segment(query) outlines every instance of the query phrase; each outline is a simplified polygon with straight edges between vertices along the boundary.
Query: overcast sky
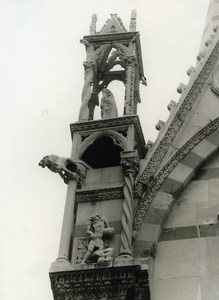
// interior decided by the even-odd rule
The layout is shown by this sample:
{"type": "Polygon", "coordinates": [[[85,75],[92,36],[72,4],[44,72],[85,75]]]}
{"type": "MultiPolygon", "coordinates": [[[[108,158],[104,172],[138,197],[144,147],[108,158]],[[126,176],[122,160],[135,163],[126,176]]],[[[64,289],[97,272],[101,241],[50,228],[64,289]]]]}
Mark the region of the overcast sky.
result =
{"type": "MultiPolygon", "coordinates": [[[[45,154],[56,154],[62,156],[69,156],[71,148],[69,124],[77,121],[81,98],[81,92],[83,84],[83,62],[85,58],[85,48],[79,41],[83,36],[88,34],[92,14],[96,11],[98,18],[96,30],[100,30],[111,13],[116,13],[122,18],[124,25],[129,28],[131,9],[137,9],[137,28],[140,32],[145,75],[148,83],[147,87],[142,86],[141,93],[142,102],[139,106],[139,113],[145,139],[154,141],[157,134],[155,125],[159,119],[166,120],[169,114],[166,107],[172,98],[177,102],[180,96],[175,90],[180,82],[188,83],[186,72],[191,65],[195,65],[208,7],[208,0],[114,0],[108,1],[90,0],[0,0],[0,121],[1,151],[0,164],[1,168],[0,189],[1,194],[0,211],[0,280],[1,284],[0,300],[52,300],[48,271],[51,263],[57,256],[66,191],[66,186],[58,175],[38,167],[38,163],[45,154]]],[[[122,98],[115,101],[121,102],[122,98]]]]}

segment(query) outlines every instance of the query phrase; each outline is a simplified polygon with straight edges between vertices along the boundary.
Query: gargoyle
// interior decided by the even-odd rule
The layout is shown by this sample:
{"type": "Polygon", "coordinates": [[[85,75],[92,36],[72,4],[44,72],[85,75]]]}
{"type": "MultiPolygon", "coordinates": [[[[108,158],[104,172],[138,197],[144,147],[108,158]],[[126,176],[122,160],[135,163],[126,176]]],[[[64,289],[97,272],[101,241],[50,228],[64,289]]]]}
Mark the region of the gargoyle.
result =
{"type": "Polygon", "coordinates": [[[70,180],[75,180],[81,185],[85,177],[86,172],[86,168],[85,164],[79,161],[74,161],[73,159],[69,158],[60,157],[56,155],[47,155],[39,162],[39,166],[44,167],[42,168],[48,167],[51,171],[59,174],[67,185],[70,180]]]}

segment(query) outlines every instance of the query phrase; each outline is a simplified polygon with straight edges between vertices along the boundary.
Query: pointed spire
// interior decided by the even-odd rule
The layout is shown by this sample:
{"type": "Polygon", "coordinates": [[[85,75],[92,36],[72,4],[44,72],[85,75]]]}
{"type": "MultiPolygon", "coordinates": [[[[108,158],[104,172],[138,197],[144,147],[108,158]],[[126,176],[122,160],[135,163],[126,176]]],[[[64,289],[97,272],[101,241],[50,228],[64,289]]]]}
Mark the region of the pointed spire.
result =
{"type": "Polygon", "coordinates": [[[127,32],[126,28],[124,26],[121,19],[116,15],[118,14],[111,14],[111,18],[107,20],[106,24],[104,25],[102,29],[99,33],[101,34],[114,33],[123,32],[127,32]]]}
{"type": "Polygon", "coordinates": [[[130,32],[135,32],[136,30],[136,16],[137,18],[136,10],[132,10],[131,15],[131,17],[129,29],[130,32]]]}
{"type": "Polygon", "coordinates": [[[96,27],[97,17],[96,13],[92,15],[92,19],[90,27],[90,35],[92,35],[96,34],[96,27]]]}
{"type": "Polygon", "coordinates": [[[206,19],[205,25],[202,38],[200,50],[202,50],[205,44],[213,33],[214,28],[219,25],[219,1],[217,0],[210,0],[209,6],[206,19]]]}

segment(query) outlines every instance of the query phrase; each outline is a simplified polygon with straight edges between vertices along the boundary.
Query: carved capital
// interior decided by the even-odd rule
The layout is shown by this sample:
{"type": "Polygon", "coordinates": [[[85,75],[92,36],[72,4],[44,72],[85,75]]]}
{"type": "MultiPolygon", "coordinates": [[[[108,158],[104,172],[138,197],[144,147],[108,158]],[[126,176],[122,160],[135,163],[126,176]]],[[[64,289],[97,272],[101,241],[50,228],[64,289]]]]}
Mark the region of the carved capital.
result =
{"type": "Polygon", "coordinates": [[[135,177],[137,174],[139,170],[139,160],[138,156],[137,151],[133,150],[135,151],[125,151],[121,152],[121,159],[120,164],[122,165],[123,169],[124,176],[131,174],[135,177]]]}
{"type": "Polygon", "coordinates": [[[85,178],[86,172],[87,169],[85,165],[80,162],[72,160],[73,159],[69,158],[60,157],[56,155],[47,155],[39,162],[39,166],[43,167],[44,168],[46,167],[52,171],[52,172],[57,173],[60,175],[67,185],[70,180],[74,180],[79,184],[77,185],[81,186],[85,178]]]}

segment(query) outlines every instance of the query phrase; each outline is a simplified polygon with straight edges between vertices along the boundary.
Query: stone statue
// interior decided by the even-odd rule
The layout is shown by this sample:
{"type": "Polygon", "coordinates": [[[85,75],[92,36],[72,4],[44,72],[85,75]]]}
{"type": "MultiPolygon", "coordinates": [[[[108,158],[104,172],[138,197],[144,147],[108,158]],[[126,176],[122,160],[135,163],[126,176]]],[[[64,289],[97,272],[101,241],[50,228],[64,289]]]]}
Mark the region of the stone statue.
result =
{"type": "Polygon", "coordinates": [[[114,97],[112,93],[109,89],[104,88],[102,91],[103,98],[102,96],[101,101],[101,107],[100,105],[101,111],[101,115],[102,119],[118,117],[118,113],[116,103],[114,97]]]}
{"type": "Polygon", "coordinates": [[[80,108],[79,117],[79,121],[85,121],[89,119],[89,102],[91,98],[92,91],[91,87],[93,80],[94,73],[93,70],[93,63],[91,62],[85,62],[84,64],[85,72],[85,76],[84,85],[82,91],[82,103],[80,108]]]}
{"type": "Polygon", "coordinates": [[[84,256],[81,263],[83,264],[87,262],[89,260],[90,262],[99,263],[108,261],[112,261],[114,256],[114,249],[112,248],[106,248],[103,240],[104,236],[112,236],[114,233],[114,228],[110,227],[108,221],[103,217],[102,217],[96,213],[92,215],[90,219],[90,223],[87,228],[87,232],[90,236],[90,240],[89,242],[87,251],[84,256]]]}

